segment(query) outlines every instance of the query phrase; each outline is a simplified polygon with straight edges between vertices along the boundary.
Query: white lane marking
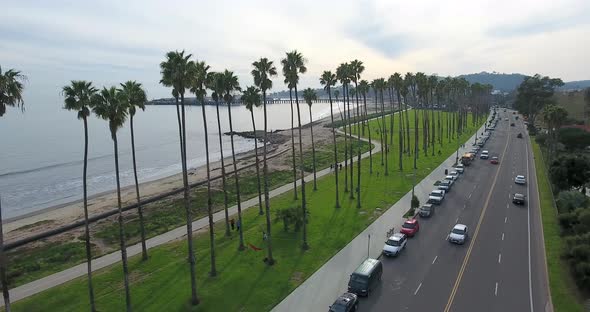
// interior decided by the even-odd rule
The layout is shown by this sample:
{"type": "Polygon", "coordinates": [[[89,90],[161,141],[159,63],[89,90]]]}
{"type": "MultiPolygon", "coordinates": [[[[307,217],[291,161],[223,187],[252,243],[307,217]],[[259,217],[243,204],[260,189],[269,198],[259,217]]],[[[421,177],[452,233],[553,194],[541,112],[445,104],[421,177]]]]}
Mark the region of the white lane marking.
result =
{"type": "Polygon", "coordinates": [[[472,195],[472,193],[470,193],[468,197],[470,199],[472,195]]]}
{"type": "Polygon", "coordinates": [[[476,184],[473,189],[475,190],[477,186],[476,184]]]}
{"type": "Polygon", "coordinates": [[[501,253],[499,253],[498,259],[498,263],[501,263],[501,253]]]}
{"type": "Polygon", "coordinates": [[[505,234],[503,232],[502,234],[502,242],[504,239],[505,234]]]}
{"type": "MultiPolygon", "coordinates": [[[[529,288],[530,311],[532,312],[534,311],[533,304],[532,289],[531,266],[531,234],[530,223],[530,211],[529,200],[526,201],[527,209],[527,220],[528,232],[527,230],[528,238],[528,258],[529,288]]],[[[528,143],[526,146],[526,158],[527,176],[531,177],[530,176],[529,171],[529,154],[528,143]]],[[[528,182],[526,186],[527,188],[527,200],[530,196],[530,190],[528,182]]]]}
{"type": "Polygon", "coordinates": [[[507,217],[505,217],[505,223],[507,223],[507,217]]]}
{"type": "Polygon", "coordinates": [[[498,282],[496,282],[495,287],[494,295],[497,296],[498,288],[498,282]]]}
{"type": "Polygon", "coordinates": [[[459,218],[457,218],[455,223],[458,223],[459,218]]]}
{"type": "Polygon", "coordinates": [[[466,204],[464,204],[463,207],[464,210],[466,208],[466,204]]]}
{"type": "Polygon", "coordinates": [[[508,202],[506,207],[509,208],[509,204],[508,202]]]}
{"type": "Polygon", "coordinates": [[[420,283],[416,290],[415,289],[414,295],[416,295],[421,287],[422,283],[420,283]]]}
{"type": "Polygon", "coordinates": [[[432,263],[433,265],[436,261],[438,256],[435,256],[435,257],[432,263]]]}

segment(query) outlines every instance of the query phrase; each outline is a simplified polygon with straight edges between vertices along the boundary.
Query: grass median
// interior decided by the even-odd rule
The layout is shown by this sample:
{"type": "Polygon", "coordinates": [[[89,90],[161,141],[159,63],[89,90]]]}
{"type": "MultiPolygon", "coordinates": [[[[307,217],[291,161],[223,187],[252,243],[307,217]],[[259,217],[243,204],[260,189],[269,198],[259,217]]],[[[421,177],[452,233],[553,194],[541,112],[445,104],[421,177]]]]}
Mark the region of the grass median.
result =
{"type": "Polygon", "coordinates": [[[574,282],[570,275],[567,264],[562,258],[565,246],[560,235],[560,231],[557,212],[549,182],[547,171],[541,149],[534,139],[534,137],[530,137],[534,155],[539,197],[545,245],[545,249],[549,279],[549,284],[553,306],[555,311],[583,311],[583,307],[576,295],[576,287],[574,282]]]}
{"type": "MultiPolygon", "coordinates": [[[[266,242],[261,235],[265,225],[265,216],[260,216],[257,209],[248,209],[243,212],[244,235],[246,244],[254,247],[241,252],[237,250],[238,243],[237,232],[233,232],[231,238],[223,235],[223,223],[216,224],[216,251],[218,276],[209,278],[210,261],[208,233],[195,233],[197,268],[197,290],[202,303],[192,308],[189,303],[190,294],[189,267],[186,260],[187,250],[186,241],[178,241],[151,249],[149,261],[142,262],[139,257],[132,257],[129,264],[133,308],[139,311],[267,311],[277,304],[393,204],[411,189],[412,178],[400,172],[393,164],[398,162],[397,144],[393,144],[389,157],[390,166],[388,177],[384,174],[379,153],[373,155],[374,174],[369,175],[369,159],[363,159],[361,169],[361,189],[362,208],[356,208],[356,200],[348,200],[349,194],[340,191],[341,209],[334,208],[335,196],[334,176],[330,174],[318,180],[318,191],[312,191],[312,181],[307,179],[306,190],[309,213],[308,238],[310,249],[305,252],[301,250],[301,232],[285,231],[281,223],[273,222],[273,254],[277,262],[271,267],[264,264],[266,242]]],[[[80,278],[17,302],[13,307],[13,311],[79,311],[88,309],[87,280],[80,278]]],[[[121,264],[115,264],[96,273],[93,278],[98,311],[123,311],[125,304],[121,264]]],[[[464,142],[474,133],[476,126],[469,121],[469,127],[460,138],[451,139],[443,138],[443,144],[436,144],[437,153],[433,156],[420,155],[418,161],[417,182],[426,176],[444,160],[454,153],[460,142],[464,142]]],[[[271,199],[272,219],[277,209],[301,205],[301,201],[294,201],[291,191],[271,199]]],[[[413,156],[404,154],[405,167],[409,173],[413,156]]],[[[340,174],[341,191],[344,185],[344,174],[340,174]]],[[[379,128],[375,120],[370,123],[372,129],[379,128]]],[[[412,123],[414,112],[409,113],[412,123]]],[[[397,143],[397,130],[394,139],[397,143]]],[[[355,186],[357,172],[355,167],[355,186]]]]}

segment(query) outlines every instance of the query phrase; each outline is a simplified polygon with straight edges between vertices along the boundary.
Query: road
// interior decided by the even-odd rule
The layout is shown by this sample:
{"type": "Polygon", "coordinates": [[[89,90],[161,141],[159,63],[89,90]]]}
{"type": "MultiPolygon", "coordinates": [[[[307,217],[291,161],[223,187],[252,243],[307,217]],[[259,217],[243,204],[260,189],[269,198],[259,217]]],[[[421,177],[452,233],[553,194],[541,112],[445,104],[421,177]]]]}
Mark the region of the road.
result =
{"type": "Polygon", "coordinates": [[[406,249],[398,258],[382,258],[384,267],[381,286],[372,292],[370,298],[361,298],[360,311],[546,311],[550,309],[543,241],[533,157],[527,134],[521,120],[515,121],[512,112],[499,110],[501,120],[483,150],[489,150],[490,156],[499,156],[500,165],[490,164],[488,160],[477,159],[468,167],[449,193],[432,218],[422,219],[420,232],[409,241],[406,249]],[[452,245],[445,239],[455,223],[468,225],[470,236],[465,245],[452,245]],[[510,195],[517,192],[526,195],[526,205],[520,206],[512,204],[510,195]],[[527,185],[516,185],[513,181],[517,173],[527,176],[527,185]],[[517,133],[523,133],[523,139],[516,138],[517,133]],[[511,122],[515,122],[515,127],[508,126],[511,122]]]}

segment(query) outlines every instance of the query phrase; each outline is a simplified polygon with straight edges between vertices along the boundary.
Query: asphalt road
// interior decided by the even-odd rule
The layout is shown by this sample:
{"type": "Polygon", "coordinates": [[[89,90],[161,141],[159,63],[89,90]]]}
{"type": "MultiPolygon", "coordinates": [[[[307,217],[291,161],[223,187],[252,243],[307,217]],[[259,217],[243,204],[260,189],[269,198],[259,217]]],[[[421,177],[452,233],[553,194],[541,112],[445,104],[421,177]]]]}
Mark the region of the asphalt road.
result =
{"type": "Polygon", "coordinates": [[[482,150],[488,150],[491,156],[500,157],[500,165],[489,164],[489,160],[476,159],[466,170],[430,219],[420,219],[420,232],[409,240],[406,250],[396,258],[382,258],[384,267],[381,286],[374,290],[369,297],[361,299],[360,311],[545,311],[549,300],[539,207],[532,152],[522,120],[515,121],[511,111],[504,112],[499,109],[500,122],[482,150]],[[469,240],[463,245],[452,245],[445,239],[455,223],[466,224],[469,229],[469,240]],[[510,195],[517,192],[526,195],[526,204],[522,206],[513,205],[510,195]],[[516,185],[513,181],[517,174],[526,175],[527,185],[516,185]],[[523,133],[523,140],[516,137],[517,133],[523,133]],[[510,122],[515,122],[515,127],[509,127],[510,122]]]}

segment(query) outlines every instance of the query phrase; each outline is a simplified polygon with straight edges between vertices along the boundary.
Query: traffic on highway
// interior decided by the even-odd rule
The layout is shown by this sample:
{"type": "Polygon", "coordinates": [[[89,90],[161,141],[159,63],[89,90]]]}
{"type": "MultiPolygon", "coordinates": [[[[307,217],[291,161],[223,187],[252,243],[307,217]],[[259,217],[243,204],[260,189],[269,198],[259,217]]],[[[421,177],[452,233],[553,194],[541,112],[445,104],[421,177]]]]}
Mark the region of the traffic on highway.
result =
{"type": "Polygon", "coordinates": [[[399,231],[385,234],[382,255],[376,259],[367,258],[350,276],[348,292],[339,297],[330,307],[330,311],[523,311],[544,310],[548,297],[548,289],[538,202],[534,164],[525,127],[514,112],[493,108],[483,133],[478,133],[475,140],[467,143],[472,146],[470,152],[456,157],[456,165],[441,172],[441,179],[434,184],[426,202],[417,210],[414,217],[406,220],[399,231]]]}

